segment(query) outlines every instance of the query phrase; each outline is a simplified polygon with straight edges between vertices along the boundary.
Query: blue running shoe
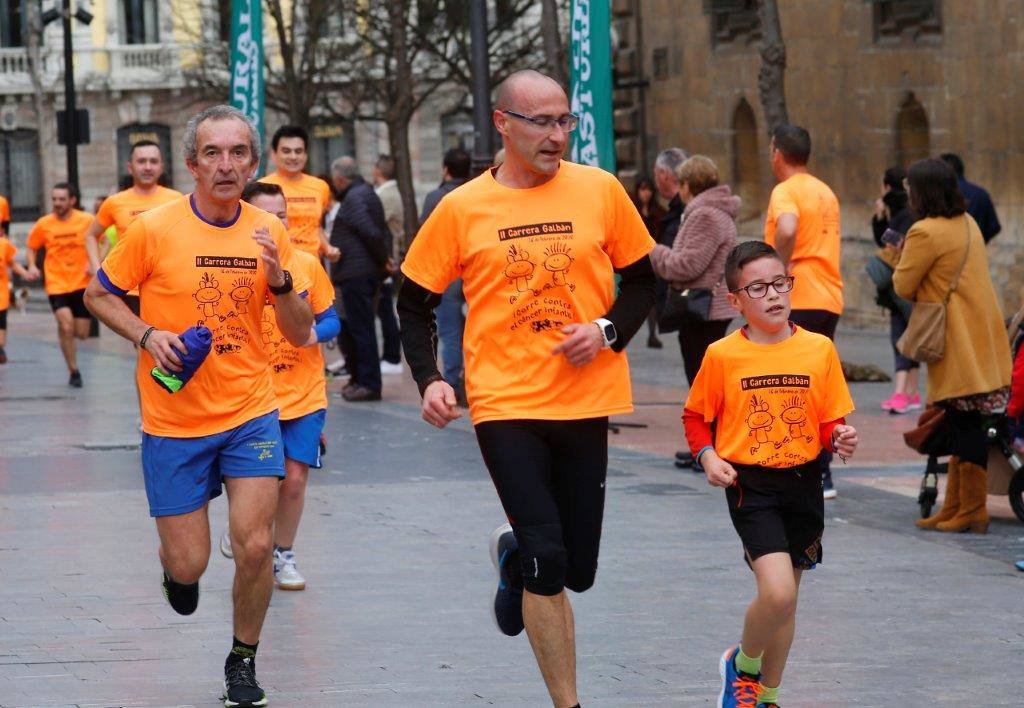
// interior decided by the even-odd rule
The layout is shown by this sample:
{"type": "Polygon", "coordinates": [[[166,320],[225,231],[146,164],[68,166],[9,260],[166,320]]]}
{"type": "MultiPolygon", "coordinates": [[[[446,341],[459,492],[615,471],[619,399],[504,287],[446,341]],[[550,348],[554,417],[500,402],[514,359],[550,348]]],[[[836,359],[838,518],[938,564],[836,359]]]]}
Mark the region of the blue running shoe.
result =
{"type": "Polygon", "coordinates": [[[1023,560],[1015,562],[1015,567],[1020,571],[1024,572],[1024,560],[1023,560]]]}
{"type": "Polygon", "coordinates": [[[510,524],[505,524],[496,529],[491,536],[489,545],[492,562],[498,573],[498,585],[492,606],[492,617],[498,629],[507,636],[517,636],[525,629],[522,612],[522,588],[514,586],[510,576],[510,564],[518,561],[518,545],[510,524]]]}
{"type": "Polygon", "coordinates": [[[723,682],[718,704],[719,708],[757,708],[757,698],[760,687],[760,677],[737,671],[735,664],[735,659],[739,651],[739,646],[733,646],[726,650],[720,658],[719,669],[723,682]]]}

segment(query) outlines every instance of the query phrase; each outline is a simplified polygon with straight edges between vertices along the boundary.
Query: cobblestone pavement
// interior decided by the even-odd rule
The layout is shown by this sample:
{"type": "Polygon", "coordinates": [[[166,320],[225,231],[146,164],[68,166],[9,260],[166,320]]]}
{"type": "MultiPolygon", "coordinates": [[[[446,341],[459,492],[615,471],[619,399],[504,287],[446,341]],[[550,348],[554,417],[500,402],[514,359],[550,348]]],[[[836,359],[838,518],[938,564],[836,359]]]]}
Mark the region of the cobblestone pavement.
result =
{"type": "MultiPolygon", "coordinates": [[[[230,562],[215,553],[203,581],[200,608],[192,617],[177,616],[161,598],[154,526],[149,518],[139,468],[130,347],[108,332],[82,347],[83,390],[69,390],[48,313],[11,314],[10,361],[0,371],[0,706],[218,706],[222,664],[230,643],[230,562]]],[[[388,376],[383,403],[347,404],[332,396],[326,469],[313,476],[296,551],[308,590],[274,595],[259,655],[259,674],[275,706],[545,705],[546,696],[525,637],[506,639],[493,628],[487,612],[493,580],[485,539],[503,517],[467,422],[439,432],[420,422],[409,377],[388,376]]],[[[1024,652],[1018,611],[1024,578],[1011,564],[1024,550],[1024,528],[1002,511],[989,536],[945,536],[912,528],[921,461],[899,447],[897,433],[912,422],[875,413],[886,384],[855,384],[853,393],[863,411],[853,416],[865,439],[864,454],[836,473],[841,497],[829,505],[824,562],[804,583],[796,641],[781,695],[786,706],[1020,705],[1014,672],[1024,652]]],[[[579,636],[579,680],[583,705],[624,706],[713,705],[718,691],[717,656],[737,636],[752,586],[721,496],[694,473],[675,470],[668,459],[680,442],[681,369],[674,341],[661,351],[645,349],[641,338],[631,349],[639,413],[623,420],[651,425],[613,435],[601,569],[594,590],[574,598],[579,636]]],[[[888,366],[887,342],[879,336],[843,333],[839,344],[845,358],[888,366]]],[[[210,505],[215,534],[225,528],[225,503],[210,505]]]]}

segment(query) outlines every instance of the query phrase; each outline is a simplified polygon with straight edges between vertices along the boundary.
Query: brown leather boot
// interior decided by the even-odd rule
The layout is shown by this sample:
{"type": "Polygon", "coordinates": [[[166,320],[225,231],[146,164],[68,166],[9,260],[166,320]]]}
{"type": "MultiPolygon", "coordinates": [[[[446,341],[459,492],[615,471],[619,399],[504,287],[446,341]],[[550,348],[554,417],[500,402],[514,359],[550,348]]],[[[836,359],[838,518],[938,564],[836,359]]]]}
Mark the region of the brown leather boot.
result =
{"type": "Polygon", "coordinates": [[[955,517],[959,511],[960,505],[960,465],[959,458],[953,456],[949,461],[947,475],[947,480],[943,505],[939,511],[928,518],[917,520],[916,525],[921,528],[933,529],[941,522],[949,521],[955,517]]]}
{"type": "Polygon", "coordinates": [[[986,534],[989,524],[989,516],[987,510],[987,468],[965,462],[960,460],[960,510],[954,518],[936,525],[936,529],[943,532],[960,532],[969,531],[973,533],[986,534]]]}

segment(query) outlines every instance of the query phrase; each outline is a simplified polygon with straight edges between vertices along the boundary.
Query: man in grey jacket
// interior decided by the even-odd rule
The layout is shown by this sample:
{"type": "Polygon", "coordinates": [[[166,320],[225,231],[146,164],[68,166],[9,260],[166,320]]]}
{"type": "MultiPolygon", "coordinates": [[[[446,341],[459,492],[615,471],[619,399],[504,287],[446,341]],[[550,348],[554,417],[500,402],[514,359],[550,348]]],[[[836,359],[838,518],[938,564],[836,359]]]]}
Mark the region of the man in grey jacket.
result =
{"type": "Polygon", "coordinates": [[[341,258],[331,269],[332,280],[340,289],[345,312],[344,326],[352,340],[352,361],[346,361],[352,380],[341,392],[347,401],[380,400],[382,384],[375,324],[375,306],[385,267],[392,248],[392,239],[386,223],[383,206],[373,187],[361,177],[356,160],[347,156],[336,159],[331,166],[332,181],[339,197],[339,206],[330,237],[331,244],[341,250],[341,258]]]}

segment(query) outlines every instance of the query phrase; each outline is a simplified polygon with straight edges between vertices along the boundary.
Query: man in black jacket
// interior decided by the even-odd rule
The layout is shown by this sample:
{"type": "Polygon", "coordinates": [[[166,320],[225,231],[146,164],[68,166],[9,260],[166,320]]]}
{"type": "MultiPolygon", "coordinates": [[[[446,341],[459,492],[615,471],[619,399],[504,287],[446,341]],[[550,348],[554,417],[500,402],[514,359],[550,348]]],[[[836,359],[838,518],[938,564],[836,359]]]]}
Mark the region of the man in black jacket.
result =
{"type": "Polygon", "coordinates": [[[383,206],[372,186],[361,177],[356,161],[351,157],[340,157],[332,163],[331,177],[339,199],[339,206],[330,237],[331,244],[341,250],[341,259],[332,266],[332,280],[340,289],[345,312],[345,326],[352,341],[352,355],[356,361],[347,361],[351,382],[341,391],[344,399],[350,401],[380,400],[382,384],[375,325],[375,305],[385,265],[392,248],[391,235],[386,222],[383,206]]]}

